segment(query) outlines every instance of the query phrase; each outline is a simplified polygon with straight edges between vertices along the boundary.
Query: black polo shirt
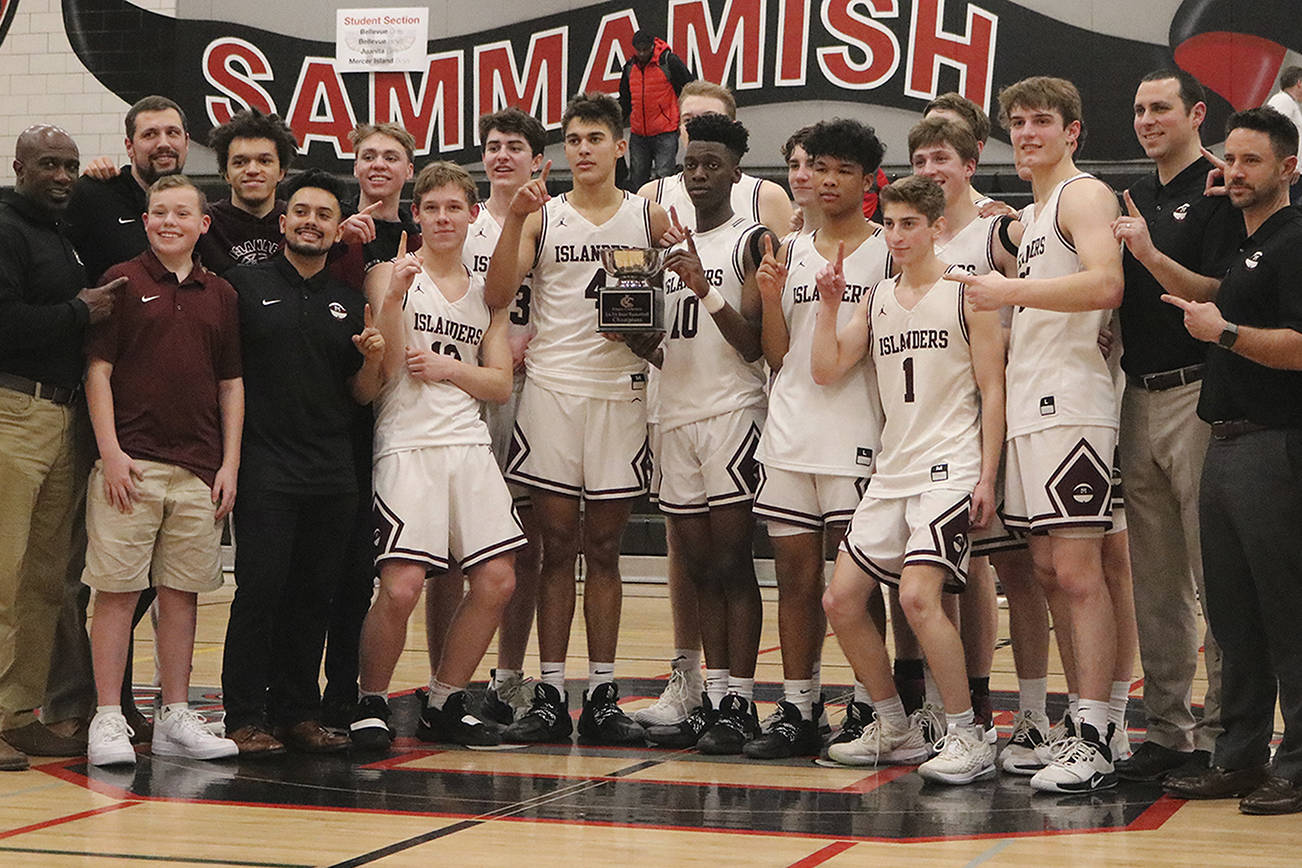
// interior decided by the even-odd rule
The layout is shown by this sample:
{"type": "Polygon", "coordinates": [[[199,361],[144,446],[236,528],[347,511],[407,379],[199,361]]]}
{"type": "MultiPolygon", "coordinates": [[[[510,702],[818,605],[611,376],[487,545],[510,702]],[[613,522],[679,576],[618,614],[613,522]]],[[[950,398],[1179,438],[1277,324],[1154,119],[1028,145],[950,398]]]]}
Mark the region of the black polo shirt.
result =
{"type": "Polygon", "coordinates": [[[86,273],[58,218],[12,190],[0,191],[0,371],[69,389],[80,385],[84,369],[83,345],[85,328],[89,320],[89,308],[75,296],[86,286],[86,273]]]}
{"type": "Polygon", "coordinates": [[[228,199],[213,204],[208,211],[211,221],[209,230],[200,237],[196,250],[205,267],[218,274],[223,274],[235,265],[251,265],[274,257],[282,250],[283,236],[280,226],[280,218],[285,212],[286,201],[277,199],[271,211],[260,218],[239,208],[228,199]]]}
{"type": "Polygon", "coordinates": [[[239,293],[245,393],[245,422],[240,474],[241,491],[259,490],[293,494],[352,493],[358,489],[349,430],[357,409],[348,381],[362,365],[363,357],[350,339],[364,328],[364,298],[323,270],[305,281],[282,254],[256,265],[234,267],[224,275],[239,293]]]}
{"type": "MultiPolygon", "coordinates": [[[[1216,301],[1226,321],[1240,325],[1264,328],[1290,328],[1302,333],[1302,211],[1286,206],[1273,214],[1239,247],[1222,282],[1216,301]]],[[[1288,371],[1266,367],[1215,345],[1208,350],[1206,371],[1197,414],[1207,422],[1245,419],[1268,427],[1302,428],[1302,371],[1288,371]]]]}
{"type": "MultiPolygon", "coordinates": [[[[1211,163],[1202,156],[1163,186],[1159,181],[1156,171],[1138,180],[1128,192],[1148,224],[1150,235],[1157,249],[1191,271],[1208,276],[1222,274],[1244,234],[1242,215],[1225,196],[1203,196],[1203,189],[1211,163]]],[[[1121,364],[1126,373],[1135,376],[1174,370],[1203,362],[1207,351],[1206,345],[1190,336],[1183,325],[1182,311],[1159,300],[1165,290],[1127,248],[1123,253],[1125,288],[1120,312],[1123,349],[1121,364]]]]}
{"type": "Polygon", "coordinates": [[[85,175],[78,179],[65,216],[68,226],[68,234],[81,256],[89,279],[95,282],[112,266],[134,258],[149,247],[142,217],[147,207],[147,195],[127,165],[112,179],[103,182],[85,175]]]}

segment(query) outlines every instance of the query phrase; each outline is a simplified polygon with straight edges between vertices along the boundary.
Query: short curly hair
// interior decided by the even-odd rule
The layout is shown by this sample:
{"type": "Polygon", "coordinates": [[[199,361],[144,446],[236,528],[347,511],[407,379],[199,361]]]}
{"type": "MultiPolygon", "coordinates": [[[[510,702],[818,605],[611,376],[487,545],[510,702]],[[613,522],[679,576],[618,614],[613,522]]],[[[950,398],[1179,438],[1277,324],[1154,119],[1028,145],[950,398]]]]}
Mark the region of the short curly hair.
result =
{"type": "Polygon", "coordinates": [[[275,146],[282,170],[288,170],[291,166],[299,145],[293,132],[277,114],[266,114],[254,108],[239,111],[227,122],[213,129],[208,135],[208,143],[216,153],[219,168],[224,171],[227,165],[231,143],[237,139],[269,139],[275,146]]]}

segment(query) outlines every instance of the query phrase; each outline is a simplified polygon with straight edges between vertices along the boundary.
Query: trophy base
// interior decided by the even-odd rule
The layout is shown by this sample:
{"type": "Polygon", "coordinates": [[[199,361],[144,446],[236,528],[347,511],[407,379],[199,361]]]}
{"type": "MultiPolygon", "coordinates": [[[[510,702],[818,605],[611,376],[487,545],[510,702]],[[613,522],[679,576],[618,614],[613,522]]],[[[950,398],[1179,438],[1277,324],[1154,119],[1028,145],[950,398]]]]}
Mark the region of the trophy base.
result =
{"type": "Polygon", "coordinates": [[[608,287],[600,290],[598,296],[598,331],[605,333],[648,333],[664,331],[663,307],[657,303],[656,292],[651,288],[608,287]]]}

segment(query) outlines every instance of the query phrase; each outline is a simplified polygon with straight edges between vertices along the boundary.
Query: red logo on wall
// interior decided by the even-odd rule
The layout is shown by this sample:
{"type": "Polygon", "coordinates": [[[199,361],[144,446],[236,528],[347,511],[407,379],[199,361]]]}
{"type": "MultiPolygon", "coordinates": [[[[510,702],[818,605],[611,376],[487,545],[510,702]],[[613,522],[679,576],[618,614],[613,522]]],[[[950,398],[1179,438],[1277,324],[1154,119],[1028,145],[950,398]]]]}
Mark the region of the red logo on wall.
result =
{"type": "Polygon", "coordinates": [[[0,43],[3,43],[5,37],[10,26],[18,4],[18,0],[0,0],[0,43]]]}

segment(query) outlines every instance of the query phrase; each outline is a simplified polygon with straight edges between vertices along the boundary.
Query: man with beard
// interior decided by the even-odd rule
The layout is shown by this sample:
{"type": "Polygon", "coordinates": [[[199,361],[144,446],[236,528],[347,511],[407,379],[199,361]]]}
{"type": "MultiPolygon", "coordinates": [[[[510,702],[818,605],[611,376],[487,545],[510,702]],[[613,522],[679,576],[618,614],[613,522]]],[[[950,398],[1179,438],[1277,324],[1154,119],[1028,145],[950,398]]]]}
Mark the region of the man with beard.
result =
{"type": "Polygon", "coordinates": [[[110,267],[139,255],[148,246],[142,216],[146,209],[146,191],[161,176],[183,172],[189,145],[188,122],[180,106],[168,98],[154,95],[142,98],[129,109],[125,118],[125,144],[130,164],[122,167],[117,176],[106,180],[89,177],[79,178],[67,209],[68,235],[82,258],[88,275],[93,279],[101,275],[110,267]]]}
{"type": "Polygon", "coordinates": [[[236,590],[226,634],[222,679],[227,729],[243,756],[276,752],[284,745],[311,753],[346,749],[349,739],[323,729],[317,679],[334,590],[347,569],[346,552],[359,494],[350,435],[355,403],[369,403],[379,389],[383,342],[375,328],[365,329],[370,317],[362,296],[331,275],[325,261],[340,232],[342,182],[314,169],[296,177],[288,185],[289,200],[280,222],[284,239],[284,253],[257,265],[233,268],[227,276],[239,294],[242,347],[247,366],[246,428],[239,483],[245,494],[234,515],[239,544],[236,554],[236,590]]]}

